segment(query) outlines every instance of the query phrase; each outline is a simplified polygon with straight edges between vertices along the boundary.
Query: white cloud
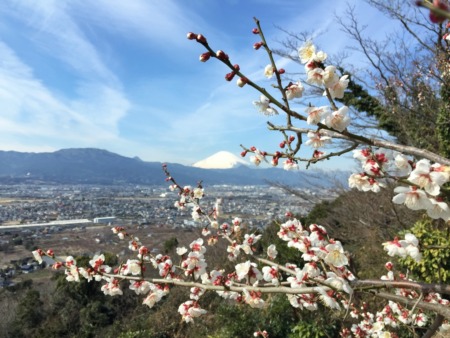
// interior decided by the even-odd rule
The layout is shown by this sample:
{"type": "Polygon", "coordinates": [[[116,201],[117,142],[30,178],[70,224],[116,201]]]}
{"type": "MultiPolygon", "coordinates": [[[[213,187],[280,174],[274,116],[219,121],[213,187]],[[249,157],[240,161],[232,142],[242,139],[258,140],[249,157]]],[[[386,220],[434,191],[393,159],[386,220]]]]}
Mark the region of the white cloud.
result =
{"type": "Polygon", "coordinates": [[[14,139],[15,147],[25,149],[27,141],[31,149],[35,149],[39,146],[48,149],[50,144],[73,145],[84,144],[85,146],[118,139],[117,123],[124,115],[129,108],[129,104],[120,92],[107,86],[96,84],[85,84],[77,98],[71,101],[57,97],[37,79],[33,76],[33,71],[17,57],[15,53],[7,45],[0,41],[0,54],[2,58],[0,65],[0,102],[2,102],[2,113],[0,117],[0,147],[4,149],[10,146],[9,141],[14,139]],[[18,143],[21,138],[24,144],[18,147],[18,143]]]}

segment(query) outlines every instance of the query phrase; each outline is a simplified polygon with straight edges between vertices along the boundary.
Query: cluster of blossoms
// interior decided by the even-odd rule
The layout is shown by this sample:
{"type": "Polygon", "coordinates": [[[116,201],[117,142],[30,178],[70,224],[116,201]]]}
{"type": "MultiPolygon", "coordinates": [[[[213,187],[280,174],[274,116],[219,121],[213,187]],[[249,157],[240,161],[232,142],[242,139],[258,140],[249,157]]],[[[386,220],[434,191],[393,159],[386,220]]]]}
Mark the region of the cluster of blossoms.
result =
{"type": "Polygon", "coordinates": [[[403,204],[412,210],[425,210],[430,218],[437,219],[450,220],[450,208],[441,195],[441,187],[450,180],[450,167],[436,163],[431,164],[429,160],[425,159],[420,160],[415,163],[403,155],[398,153],[380,150],[374,153],[371,149],[354,150],[354,158],[360,161],[363,171],[357,174],[352,174],[349,179],[349,187],[357,189],[361,191],[368,191],[379,192],[381,187],[385,187],[383,180],[394,177],[399,178],[399,182],[409,185],[407,186],[398,186],[393,191],[398,194],[393,197],[393,202],[397,204],[403,204]]]}
{"type": "Polygon", "coordinates": [[[409,256],[418,262],[422,259],[422,255],[419,250],[419,242],[416,236],[409,233],[405,235],[405,240],[400,240],[396,237],[393,241],[390,241],[383,243],[383,246],[389,256],[393,257],[398,256],[402,258],[409,256]]]}
{"type": "MultiPolygon", "coordinates": [[[[266,258],[259,256],[255,244],[261,240],[261,235],[248,230],[237,216],[229,222],[221,222],[221,201],[217,200],[211,211],[207,212],[200,205],[205,195],[201,183],[195,188],[177,184],[164,165],[164,171],[172,191],[179,192],[175,207],[181,210],[190,209],[192,219],[202,226],[202,234],[206,239],[198,238],[189,245],[189,249],[183,246],[175,249],[180,261],[177,265],[169,255],[152,255],[150,250],[122,227],[115,227],[111,230],[122,240],[128,240],[128,248],[135,256],[114,269],[105,264],[105,255],[96,255],[89,263],[89,267],[78,267],[74,258],[70,256],[53,264],[54,269],[65,268],[66,280],[77,283],[82,278],[103,283],[101,290],[109,296],[122,295],[123,284],[128,283],[131,290],[144,297],[143,304],[152,307],[169,293],[171,285],[190,286],[190,297],[177,308],[184,322],[190,322],[207,313],[200,305],[203,294],[208,291],[216,292],[220,297],[260,309],[268,306],[264,294],[283,289],[292,307],[313,311],[318,310],[321,304],[331,309],[346,311],[359,322],[341,331],[341,337],[397,337],[388,330],[403,325],[422,327],[428,323],[428,317],[419,306],[410,308],[391,301],[380,311],[372,313],[365,304],[361,306],[350,303],[362,284],[349,269],[349,258],[340,241],[330,238],[325,228],[316,224],[305,226],[289,212],[276,235],[290,247],[299,251],[303,261],[301,266],[293,263],[279,264],[275,262],[278,253],[274,243],[265,249],[266,258]],[[228,258],[235,265],[229,270],[217,268],[209,270],[206,258],[207,247],[203,244],[215,245],[220,238],[227,242],[226,250],[228,258]],[[146,278],[146,267],[157,269],[160,278],[146,278]]],[[[450,181],[450,167],[422,160],[415,163],[402,154],[379,150],[363,149],[354,151],[354,157],[361,162],[362,172],[349,177],[349,186],[362,191],[379,192],[387,179],[395,179],[404,185],[395,189],[394,203],[403,204],[414,210],[425,210],[431,218],[450,219],[450,211],[447,203],[442,200],[443,185],[450,181]]],[[[306,144],[316,148],[312,159],[321,159],[325,154],[317,149],[331,142],[333,133],[345,134],[350,122],[347,106],[337,108],[333,100],[342,98],[349,82],[348,75],[339,77],[334,66],[324,66],[327,55],[309,42],[298,50],[300,60],[305,66],[307,76],[306,83],[324,88],[324,94],[332,106],[309,106],[303,115],[293,115],[309,125],[317,125],[317,130],[308,129],[306,144]]],[[[273,166],[284,158],[284,170],[298,168],[296,155],[302,143],[300,132],[297,137],[288,135],[280,128],[285,138],[278,146],[284,150],[269,154],[254,147],[244,150],[243,155],[252,152],[252,162],[258,165],[271,156],[273,166]]],[[[388,274],[381,277],[382,282],[395,288],[395,295],[408,299],[449,307],[449,302],[433,291],[422,295],[413,288],[397,287],[395,283],[410,282],[406,275],[394,274],[392,263],[387,263],[388,274]]],[[[208,51],[200,56],[200,62],[215,57],[233,70],[224,77],[229,81],[238,74],[237,84],[241,87],[252,81],[241,74],[239,65],[232,65],[227,54],[221,50],[214,53],[202,34],[189,33],[187,37],[205,46],[208,51]]],[[[421,259],[419,240],[413,234],[406,234],[404,240],[395,239],[383,244],[388,255],[421,259]]],[[[263,95],[253,104],[265,115],[279,114],[274,105],[290,113],[290,108],[277,101],[263,89],[252,83],[263,95]]],[[[285,87],[279,86],[285,101],[303,97],[304,87],[300,82],[292,83],[285,87]]],[[[276,73],[278,81],[284,72],[272,63],[263,70],[266,77],[271,79],[276,73]]],[[[52,251],[37,250],[32,253],[40,263],[44,255],[57,259],[52,251]]],[[[269,337],[267,331],[259,330],[253,336],[269,337]]],[[[257,42],[253,48],[268,48],[264,42],[257,42]]],[[[258,28],[253,34],[262,34],[258,28]]]]}
{"type": "MultiPolygon", "coordinates": [[[[115,227],[111,230],[122,240],[128,240],[128,249],[136,254],[136,258],[127,260],[114,269],[105,264],[105,255],[96,255],[89,262],[89,268],[78,267],[75,259],[69,255],[63,262],[55,262],[54,268],[65,268],[66,280],[72,282],[80,282],[81,277],[89,281],[103,282],[101,289],[106,295],[115,296],[123,294],[122,287],[128,281],[130,290],[144,297],[142,304],[152,307],[169,293],[170,285],[191,285],[185,281],[192,280],[189,299],[181,304],[178,309],[183,321],[190,322],[207,313],[200,305],[202,295],[209,290],[216,292],[221,297],[259,309],[267,307],[267,302],[264,298],[264,288],[288,287],[296,291],[285,294],[293,307],[313,311],[319,310],[321,304],[333,310],[350,311],[351,316],[361,321],[348,329],[343,329],[341,333],[343,337],[383,336],[388,331],[388,327],[395,328],[402,324],[412,325],[421,327],[427,324],[427,315],[420,310],[413,310],[392,302],[376,313],[365,311],[350,303],[358,281],[349,269],[349,258],[341,243],[329,237],[325,227],[313,223],[306,227],[290,213],[285,214],[286,220],[280,224],[277,236],[290,247],[302,252],[303,266],[292,263],[282,265],[275,263],[278,252],[273,243],[264,250],[268,259],[255,256],[255,245],[262,237],[254,233],[245,233],[241,218],[235,217],[230,222],[219,225],[217,213],[206,213],[201,210],[200,214],[203,220],[210,223],[207,231],[201,231],[205,237],[221,238],[229,242],[227,249],[229,259],[234,262],[239,260],[231,271],[220,269],[209,270],[205,255],[207,250],[203,237],[196,239],[187,248],[183,246],[176,249],[176,253],[181,259],[179,265],[174,264],[170,256],[160,254],[153,256],[147,247],[142,244],[139,239],[126,232],[124,228],[115,227]],[[146,266],[152,267],[158,271],[161,279],[150,279],[145,277],[146,266]],[[211,219],[208,215],[216,215],[211,219]]],[[[419,259],[418,240],[413,235],[407,234],[404,240],[396,240],[383,244],[389,255],[411,256],[419,259]]],[[[187,206],[204,196],[192,193],[193,189],[179,187],[187,206]]],[[[380,278],[388,283],[407,279],[405,275],[394,276],[392,264],[387,263],[388,273],[380,278]]],[[[428,293],[423,301],[449,306],[449,302],[436,293],[428,293]]],[[[410,299],[419,299],[420,294],[411,289],[397,288],[395,293],[410,299]]],[[[53,251],[36,250],[32,253],[40,263],[44,255],[55,258],[53,251]]],[[[268,337],[267,331],[256,331],[255,336],[268,337]]],[[[216,244],[208,239],[208,244],[212,245],[216,244]]]]}
{"type": "MultiPolygon", "coordinates": [[[[403,325],[421,328],[426,326],[429,321],[429,317],[422,310],[406,307],[390,300],[381,310],[374,313],[369,311],[367,302],[358,307],[352,303],[343,302],[344,307],[348,310],[351,317],[360,321],[351,326],[351,328],[344,328],[341,332],[341,337],[390,337],[394,338],[399,336],[391,331],[403,325]]],[[[448,307],[450,303],[447,299],[443,299],[440,294],[434,292],[430,292],[423,296],[414,290],[402,288],[395,288],[395,294],[410,299],[415,299],[432,304],[438,304],[448,307]]],[[[387,275],[381,277],[381,280],[407,282],[411,281],[407,276],[401,273],[394,275],[393,263],[389,262],[385,265],[388,271],[387,275]]],[[[440,330],[444,331],[448,330],[448,324],[444,324],[440,330]]]]}

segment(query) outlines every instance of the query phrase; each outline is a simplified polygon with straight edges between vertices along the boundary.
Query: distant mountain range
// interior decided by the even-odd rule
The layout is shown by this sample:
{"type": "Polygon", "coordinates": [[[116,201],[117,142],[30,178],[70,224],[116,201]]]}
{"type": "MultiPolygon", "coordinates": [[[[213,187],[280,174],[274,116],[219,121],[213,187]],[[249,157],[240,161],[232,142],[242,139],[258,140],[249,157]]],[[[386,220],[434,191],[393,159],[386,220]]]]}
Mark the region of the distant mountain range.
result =
{"type": "MultiPolygon", "coordinates": [[[[11,151],[0,151],[0,184],[33,183],[78,184],[134,184],[161,185],[166,184],[161,162],[146,162],[139,159],[126,157],[104,150],[89,148],[81,148],[79,149],[65,149],[49,153],[27,153],[11,151]]],[[[338,182],[346,186],[349,173],[342,171],[333,171],[311,170],[288,171],[278,168],[256,169],[243,165],[233,167],[229,169],[205,169],[173,163],[167,163],[171,175],[182,185],[194,185],[201,180],[207,185],[223,184],[242,185],[263,185],[272,182],[299,187],[311,187],[319,185],[325,187],[333,186],[338,182]]]]}

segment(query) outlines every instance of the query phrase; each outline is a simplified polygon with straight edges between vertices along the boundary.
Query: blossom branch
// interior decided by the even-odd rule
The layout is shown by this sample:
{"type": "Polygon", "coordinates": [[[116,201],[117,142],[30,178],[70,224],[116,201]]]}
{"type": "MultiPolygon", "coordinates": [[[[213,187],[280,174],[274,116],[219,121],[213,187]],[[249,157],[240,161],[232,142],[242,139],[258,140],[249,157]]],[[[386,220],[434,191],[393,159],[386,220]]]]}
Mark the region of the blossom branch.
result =
{"type": "Polygon", "coordinates": [[[396,295],[390,293],[373,291],[372,294],[377,297],[396,302],[404,304],[410,306],[415,306],[421,309],[426,310],[432,311],[442,316],[447,319],[450,319],[450,308],[446,306],[443,306],[439,304],[435,304],[422,301],[419,302],[415,299],[406,298],[402,296],[396,295]]]}

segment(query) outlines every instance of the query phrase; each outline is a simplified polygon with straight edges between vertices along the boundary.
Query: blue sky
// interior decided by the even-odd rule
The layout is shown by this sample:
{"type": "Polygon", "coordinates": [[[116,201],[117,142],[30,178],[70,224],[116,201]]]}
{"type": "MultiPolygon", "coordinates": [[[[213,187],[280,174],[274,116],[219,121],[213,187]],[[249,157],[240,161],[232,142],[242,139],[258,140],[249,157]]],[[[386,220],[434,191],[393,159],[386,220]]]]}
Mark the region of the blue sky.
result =
{"type": "MultiPolygon", "coordinates": [[[[186,39],[186,32],[204,33],[214,50],[223,49],[230,57],[232,62],[240,65],[243,72],[263,86],[270,87],[270,82],[263,77],[263,69],[269,61],[262,50],[256,51],[251,47],[259,39],[250,32],[255,26],[253,17],[260,19],[269,43],[276,48],[275,41],[285,38],[277,26],[292,32],[311,31],[314,38],[321,31],[320,46],[330,54],[343,51],[349,43],[334,21],[334,14],[344,13],[348,1],[252,0],[190,0],[134,0],[124,1],[102,0],[70,1],[56,0],[22,1],[4,0],[0,10],[0,150],[40,152],[68,148],[91,147],[106,149],[128,157],[138,156],[143,160],[191,164],[221,150],[240,154],[240,143],[273,152],[281,140],[279,135],[265,131],[267,118],[259,114],[252,104],[260,95],[249,87],[240,88],[223,79],[228,70],[214,59],[202,64],[197,58],[204,51],[202,46],[186,39]]],[[[367,33],[380,37],[391,29],[390,23],[361,1],[351,0],[363,22],[369,24],[367,33]]],[[[288,71],[295,70],[296,65],[277,59],[288,71]]]]}

